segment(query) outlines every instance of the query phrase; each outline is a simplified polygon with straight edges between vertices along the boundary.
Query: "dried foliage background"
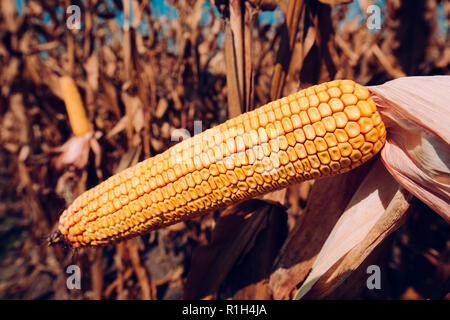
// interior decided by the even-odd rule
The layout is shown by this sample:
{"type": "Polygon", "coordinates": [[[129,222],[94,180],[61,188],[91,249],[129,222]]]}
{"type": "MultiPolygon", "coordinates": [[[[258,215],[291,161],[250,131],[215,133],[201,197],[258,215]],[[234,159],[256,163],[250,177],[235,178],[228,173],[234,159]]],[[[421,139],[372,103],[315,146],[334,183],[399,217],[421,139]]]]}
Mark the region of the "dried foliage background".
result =
{"type": "MultiPolygon", "coordinates": [[[[287,190],[287,210],[256,200],[223,213],[218,212],[109,247],[72,251],[59,246],[47,247],[45,238],[55,228],[60,212],[81,192],[126,167],[166,149],[171,145],[170,136],[174,128],[186,128],[193,133],[194,120],[202,120],[203,129],[225,121],[229,117],[310,85],[337,78],[349,78],[368,86],[406,75],[449,74],[450,53],[448,33],[442,32],[437,21],[438,5],[442,5],[447,29],[450,18],[450,2],[434,0],[387,0],[381,29],[372,31],[365,26],[367,0],[358,0],[363,15],[346,20],[349,0],[330,0],[280,1],[273,24],[262,23],[258,18],[263,10],[275,10],[276,1],[217,1],[208,5],[203,0],[165,1],[179,12],[175,19],[155,15],[150,1],[132,0],[96,1],[71,1],[81,7],[83,29],[67,30],[65,9],[72,3],[68,0],[25,1],[24,12],[18,15],[14,1],[0,1],[0,299],[142,299],[219,298],[287,298],[293,294],[268,280],[283,252],[280,248],[303,214],[312,183],[305,183],[287,190]],[[79,151],[90,154],[86,166],[60,165],[57,151],[72,135],[59,84],[61,75],[75,79],[94,129],[98,147],[79,151]],[[71,264],[80,265],[82,272],[82,290],[67,290],[65,268],[71,264]],[[121,24],[116,18],[119,14],[123,16],[121,24]],[[211,267],[216,273],[204,273],[211,267]],[[250,213],[255,219],[245,219],[250,213]]],[[[359,298],[398,299],[449,298],[450,254],[449,225],[417,200],[408,221],[369,256],[368,262],[381,265],[384,289],[371,291],[365,288],[365,268],[361,267],[345,285],[329,294],[328,298],[359,298]]],[[[304,256],[314,253],[309,248],[299,248],[304,256]]]]}

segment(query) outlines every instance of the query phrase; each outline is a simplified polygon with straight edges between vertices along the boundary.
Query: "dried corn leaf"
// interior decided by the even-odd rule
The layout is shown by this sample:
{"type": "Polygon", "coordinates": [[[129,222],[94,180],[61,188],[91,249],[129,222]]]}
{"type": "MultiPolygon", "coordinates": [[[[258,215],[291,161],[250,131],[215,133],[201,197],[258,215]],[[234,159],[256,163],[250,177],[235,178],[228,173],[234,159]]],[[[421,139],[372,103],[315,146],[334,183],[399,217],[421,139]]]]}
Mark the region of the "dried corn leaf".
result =
{"type": "Polygon", "coordinates": [[[450,105],[445,102],[450,101],[450,76],[435,76],[431,77],[411,77],[394,80],[379,86],[370,87],[371,91],[375,94],[374,98],[385,122],[389,133],[386,144],[381,153],[383,161],[389,171],[400,184],[447,220],[450,223],[450,126],[450,105]]]}
{"type": "Polygon", "coordinates": [[[296,289],[297,285],[304,280],[311,268],[319,252],[327,237],[331,231],[359,185],[370,168],[372,161],[364,165],[344,174],[326,178],[316,181],[313,186],[309,197],[310,199],[305,211],[289,235],[284,245],[281,249],[271,277],[269,283],[274,299],[290,299],[292,291],[296,289]],[[323,203],[327,203],[326,207],[323,203]]]}
{"type": "Polygon", "coordinates": [[[405,212],[409,205],[402,192],[401,188],[383,166],[381,161],[377,161],[356,192],[342,215],[337,222],[320,251],[307,278],[297,293],[296,299],[300,299],[308,293],[318,281],[317,296],[322,297],[329,293],[358,267],[364,259],[391,231],[396,229],[402,220],[400,219],[405,212]],[[334,271],[326,280],[322,277],[339,261],[334,271]]]}
{"type": "Polygon", "coordinates": [[[90,87],[93,91],[97,91],[98,90],[99,82],[99,63],[98,58],[96,54],[92,54],[87,60],[85,64],[84,65],[87,75],[87,81],[90,87]]]}
{"type": "Polygon", "coordinates": [[[18,17],[15,4],[13,1],[1,1],[0,5],[0,9],[2,16],[5,20],[5,25],[8,31],[12,33],[16,33],[21,24],[23,20],[23,17],[18,17]]]}
{"type": "Polygon", "coordinates": [[[191,270],[187,278],[184,294],[184,299],[198,299],[213,296],[227,276],[237,261],[241,258],[254,247],[256,238],[263,228],[270,228],[276,225],[275,223],[267,224],[267,219],[274,215],[273,219],[276,217],[280,218],[283,216],[276,210],[272,212],[273,206],[269,205],[262,201],[256,200],[251,200],[232,207],[223,213],[214,230],[210,244],[196,249],[193,254],[191,264],[191,270]]]}
{"type": "MultiPolygon", "coordinates": [[[[299,21],[304,18],[306,7],[305,1],[299,0],[290,0],[287,9],[286,16],[286,20],[280,45],[280,48],[277,55],[277,59],[272,79],[270,95],[272,100],[279,99],[282,95],[284,86],[286,81],[286,77],[292,60],[295,44],[295,40],[297,36],[299,21]]],[[[293,60],[297,63],[303,64],[303,56],[297,61],[293,60]]]]}
{"type": "Polygon", "coordinates": [[[66,142],[61,146],[52,149],[49,151],[56,153],[60,153],[54,160],[55,167],[59,170],[67,166],[72,165],[78,168],[82,169],[87,165],[89,157],[90,146],[90,142],[93,137],[94,133],[91,132],[81,136],[73,136],[66,142]]]}
{"type": "Polygon", "coordinates": [[[155,113],[155,117],[159,119],[163,117],[167,110],[168,106],[168,102],[166,99],[162,98],[158,101],[158,102],[155,113]]]}
{"type": "Polygon", "coordinates": [[[101,76],[103,77],[100,77],[100,82],[108,103],[107,102],[106,106],[114,115],[118,120],[121,116],[121,113],[117,97],[117,89],[109,79],[108,80],[105,76],[101,76]]]}
{"type": "Polygon", "coordinates": [[[268,284],[268,280],[273,267],[273,263],[286,237],[287,232],[286,223],[286,215],[284,209],[278,206],[266,205],[259,210],[264,211],[267,207],[269,210],[263,219],[260,228],[243,251],[220,288],[220,299],[228,298],[230,295],[234,299],[249,299],[251,300],[270,299],[270,292],[268,284]]]}
{"type": "Polygon", "coordinates": [[[19,71],[20,61],[18,58],[12,57],[9,61],[2,69],[2,74],[0,78],[1,88],[1,94],[6,97],[10,94],[12,83],[14,79],[19,71]]]}
{"type": "Polygon", "coordinates": [[[122,93],[121,97],[126,107],[126,113],[115,125],[109,132],[107,135],[107,138],[111,138],[121,132],[125,130],[130,139],[132,139],[133,132],[140,132],[144,126],[144,122],[143,109],[142,103],[138,97],[128,95],[127,93],[122,93]]]}
{"type": "Polygon", "coordinates": [[[24,105],[23,96],[21,93],[16,93],[10,96],[9,106],[10,110],[4,115],[0,122],[0,141],[5,149],[11,152],[16,153],[24,144],[26,146],[29,135],[29,128],[26,109],[24,105]]]}
{"type": "MultiPolygon", "coordinates": [[[[348,279],[357,268],[361,267],[363,263],[367,265],[367,259],[373,252],[390,234],[396,230],[405,222],[407,214],[406,214],[412,200],[412,195],[403,188],[399,188],[392,199],[382,216],[378,219],[376,223],[364,239],[346,254],[326,272],[307,294],[304,298],[311,299],[322,299],[329,296],[329,294],[342,285],[344,281],[348,279]]],[[[366,280],[368,276],[365,269],[360,276],[360,282],[357,286],[362,287],[366,286],[366,280]]]]}

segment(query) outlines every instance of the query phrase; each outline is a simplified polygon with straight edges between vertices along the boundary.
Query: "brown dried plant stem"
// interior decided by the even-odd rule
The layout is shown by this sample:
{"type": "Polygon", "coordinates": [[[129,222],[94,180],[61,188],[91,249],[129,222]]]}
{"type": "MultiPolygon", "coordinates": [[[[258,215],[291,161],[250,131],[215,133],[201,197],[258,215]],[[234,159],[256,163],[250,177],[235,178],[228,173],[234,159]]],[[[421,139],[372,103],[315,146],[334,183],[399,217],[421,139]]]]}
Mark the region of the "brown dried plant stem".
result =
{"type": "Polygon", "coordinates": [[[228,93],[228,117],[231,118],[236,116],[243,112],[245,108],[244,101],[244,57],[243,29],[241,5],[240,0],[233,0],[229,2],[229,18],[226,19],[225,24],[225,46],[224,46],[227,71],[226,70],[228,93]]]}
{"type": "Polygon", "coordinates": [[[275,66],[274,74],[272,80],[270,95],[271,101],[281,97],[286,78],[289,68],[293,51],[299,23],[301,18],[304,16],[305,6],[304,0],[290,0],[286,16],[285,28],[282,36],[275,66]]]}

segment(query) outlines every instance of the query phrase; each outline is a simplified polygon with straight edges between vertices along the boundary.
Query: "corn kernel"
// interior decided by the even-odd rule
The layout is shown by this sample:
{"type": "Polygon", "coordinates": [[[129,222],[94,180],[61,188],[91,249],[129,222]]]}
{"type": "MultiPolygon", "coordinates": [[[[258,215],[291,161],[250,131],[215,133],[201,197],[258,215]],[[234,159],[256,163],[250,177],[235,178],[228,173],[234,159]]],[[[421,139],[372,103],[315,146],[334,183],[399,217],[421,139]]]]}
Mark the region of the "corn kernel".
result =
{"type": "Polygon", "coordinates": [[[76,247],[88,245],[102,245],[133,236],[202,214],[208,210],[220,208],[257,195],[284,187],[295,182],[346,172],[373,157],[382,147],[386,138],[386,129],[368,90],[350,80],[337,80],[308,88],[230,120],[215,128],[206,131],[176,145],[164,152],[121,172],[78,197],[61,215],[59,229],[66,239],[76,247]]]}

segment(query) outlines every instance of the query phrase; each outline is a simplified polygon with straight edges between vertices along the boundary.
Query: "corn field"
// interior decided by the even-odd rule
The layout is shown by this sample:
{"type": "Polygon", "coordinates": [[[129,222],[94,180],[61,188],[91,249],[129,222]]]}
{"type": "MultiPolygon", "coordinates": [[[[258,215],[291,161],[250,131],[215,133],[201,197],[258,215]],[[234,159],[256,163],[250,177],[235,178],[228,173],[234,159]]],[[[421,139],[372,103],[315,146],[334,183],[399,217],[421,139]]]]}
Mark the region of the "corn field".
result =
{"type": "MultiPolygon", "coordinates": [[[[356,0],[216,0],[155,1],[139,0],[83,1],[55,0],[0,1],[0,299],[108,299],[112,300],[247,299],[275,300],[301,298],[312,299],[450,299],[450,213],[448,145],[441,157],[446,168],[440,181],[446,188],[441,204],[433,205],[433,198],[424,199],[399,182],[378,155],[353,170],[331,177],[288,185],[283,189],[107,246],[75,248],[67,244],[51,244],[62,212],[80,195],[123,170],[169,149],[181,140],[302,89],[337,79],[349,79],[369,88],[408,76],[450,76],[450,2],[438,0],[406,0],[384,1],[356,0]],[[378,189],[383,203],[382,210],[364,204],[361,192],[378,189]],[[381,269],[381,289],[369,289],[367,280],[371,265],[381,269]],[[79,286],[70,287],[67,281],[73,266],[82,271],[79,286]],[[344,214],[353,207],[373,213],[358,216],[358,225],[344,214]]],[[[439,123],[449,125],[449,115],[445,113],[439,123]]]]}

